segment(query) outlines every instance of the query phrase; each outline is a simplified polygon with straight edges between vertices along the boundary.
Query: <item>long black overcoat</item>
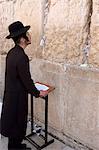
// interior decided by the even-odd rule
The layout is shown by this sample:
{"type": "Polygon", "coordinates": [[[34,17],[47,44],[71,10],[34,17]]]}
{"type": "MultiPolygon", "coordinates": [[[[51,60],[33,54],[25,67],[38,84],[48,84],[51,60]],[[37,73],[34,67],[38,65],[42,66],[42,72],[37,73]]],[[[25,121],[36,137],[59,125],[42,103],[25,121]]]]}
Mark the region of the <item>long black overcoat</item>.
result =
{"type": "Polygon", "coordinates": [[[1,134],[7,137],[24,137],[26,133],[27,122],[28,104],[28,93],[30,93],[34,95],[32,96],[39,97],[40,92],[37,90],[32,79],[31,78],[29,66],[29,61],[28,57],[20,46],[17,45],[9,51],[6,58],[6,62],[5,79],[5,87],[4,94],[2,111],[1,116],[1,134]]]}

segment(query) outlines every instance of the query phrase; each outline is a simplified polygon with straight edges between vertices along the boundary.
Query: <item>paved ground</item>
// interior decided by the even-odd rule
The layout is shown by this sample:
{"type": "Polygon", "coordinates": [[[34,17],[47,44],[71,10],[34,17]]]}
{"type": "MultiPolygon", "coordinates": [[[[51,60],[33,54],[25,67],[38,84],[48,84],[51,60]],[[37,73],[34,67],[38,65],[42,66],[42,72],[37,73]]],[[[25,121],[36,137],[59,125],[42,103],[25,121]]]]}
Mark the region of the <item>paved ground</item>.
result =
{"type": "MultiPolygon", "coordinates": [[[[42,149],[44,150],[75,150],[71,148],[56,140],[55,141],[55,142],[47,147],[47,148],[42,149]]],[[[4,137],[3,136],[1,140],[0,138],[0,150],[7,150],[7,138],[4,137]]],[[[32,148],[32,150],[37,150],[29,143],[27,142],[29,141],[24,141],[28,146],[32,148]]]]}
{"type": "MultiPolygon", "coordinates": [[[[53,143],[42,150],[75,150],[67,146],[59,141],[55,139],[53,140],[55,140],[54,143],[53,143]]],[[[4,137],[3,136],[0,140],[0,150],[7,150],[8,139],[4,137]]],[[[40,136],[35,136],[34,138],[37,143],[40,144],[42,143],[43,145],[44,141],[40,140],[42,139],[38,137],[40,136]]],[[[26,140],[24,141],[23,142],[27,144],[27,146],[32,148],[32,150],[38,150],[26,140]]],[[[27,134],[31,133],[30,132],[30,124],[27,124],[27,134]]],[[[49,141],[51,139],[53,138],[50,136],[48,136],[49,141]]]]}

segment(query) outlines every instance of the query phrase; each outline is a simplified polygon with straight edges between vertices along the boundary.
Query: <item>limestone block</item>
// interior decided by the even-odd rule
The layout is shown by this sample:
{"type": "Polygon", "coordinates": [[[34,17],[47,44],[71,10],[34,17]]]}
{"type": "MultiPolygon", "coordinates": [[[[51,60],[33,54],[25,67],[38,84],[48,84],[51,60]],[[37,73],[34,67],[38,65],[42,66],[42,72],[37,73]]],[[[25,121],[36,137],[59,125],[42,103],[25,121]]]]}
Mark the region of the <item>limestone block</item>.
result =
{"type": "MultiPolygon", "coordinates": [[[[68,65],[63,65],[55,63],[50,63],[52,62],[37,59],[33,59],[31,62],[31,68],[32,78],[36,81],[40,81],[44,83],[47,83],[56,87],[55,91],[49,94],[49,127],[51,127],[56,131],[52,131],[62,139],[66,139],[62,136],[64,135],[68,135],[66,136],[71,138],[70,139],[68,139],[70,145],[70,140],[73,141],[73,139],[77,141],[94,149],[98,149],[99,147],[99,108],[99,71],[95,69],[80,68],[80,67],[68,65]],[[57,133],[63,133],[63,135],[57,133]]],[[[35,119],[44,122],[44,103],[45,102],[40,99],[36,99],[35,101],[34,99],[35,105],[35,119]]],[[[77,147],[77,142],[76,145],[77,147]]]]}
{"type": "Polygon", "coordinates": [[[94,0],[93,3],[93,12],[91,22],[91,48],[89,58],[90,64],[95,67],[99,67],[99,1],[98,0],[94,0]]]}
{"type": "Polygon", "coordinates": [[[32,43],[27,49],[27,53],[30,55],[34,56],[39,55],[38,46],[39,48],[40,41],[42,22],[42,9],[41,0],[40,1],[34,0],[16,0],[15,4],[14,5],[14,18],[15,22],[17,20],[22,21],[24,25],[30,25],[31,27],[29,31],[31,33],[32,39],[32,43]]]}
{"type": "Polygon", "coordinates": [[[0,98],[3,99],[4,88],[4,84],[5,80],[4,82],[5,76],[5,63],[6,55],[0,55],[0,98]]]}
{"type": "Polygon", "coordinates": [[[1,91],[2,87],[1,74],[1,54],[0,57],[0,98],[1,96],[1,91]]]}
{"type": "Polygon", "coordinates": [[[0,56],[0,79],[1,77],[1,54],[0,56]]]}
{"type": "MultiPolygon", "coordinates": [[[[94,73],[89,71],[89,73],[83,70],[83,71],[79,70],[79,72],[77,71],[78,74],[72,74],[72,77],[70,72],[68,69],[67,72],[69,71],[68,82],[68,95],[67,93],[63,95],[65,104],[64,105],[64,125],[63,129],[65,134],[83,143],[84,143],[90,147],[99,148],[99,141],[98,143],[99,137],[99,109],[98,111],[99,103],[99,75],[95,77],[94,76],[95,71],[94,73]],[[88,75],[84,77],[84,74],[88,75]],[[91,75],[89,74],[93,74],[93,75],[91,75]]],[[[64,81],[63,88],[65,88],[64,84],[66,83],[64,81]]],[[[97,74],[99,73],[98,71],[97,74]]]]}
{"type": "Polygon", "coordinates": [[[88,31],[88,23],[87,21],[89,13],[90,6],[90,2],[89,0],[85,1],[78,0],[72,1],[74,0],[69,1],[67,0],[63,0],[59,1],[51,0],[50,11],[49,9],[47,24],[46,22],[45,28],[45,32],[46,40],[45,45],[46,43],[45,49],[43,55],[44,58],[47,59],[59,62],[67,61],[65,62],[76,64],[81,62],[82,48],[82,47],[88,35],[87,29],[88,31]]]}
{"type": "Polygon", "coordinates": [[[4,1],[0,2],[0,54],[5,54],[10,49],[12,45],[12,41],[11,40],[7,40],[5,37],[9,34],[8,31],[8,25],[13,22],[13,16],[14,18],[13,14],[13,10],[14,12],[13,7],[13,1],[8,1],[2,0],[4,1]]]}
{"type": "MultiPolygon", "coordinates": [[[[55,86],[55,90],[49,94],[49,126],[53,127],[53,128],[58,130],[59,131],[61,130],[63,125],[62,126],[63,120],[62,120],[63,118],[63,101],[61,100],[60,89],[60,72],[58,75],[59,70],[61,70],[61,69],[60,65],[57,65],[49,63],[50,62],[45,63],[45,61],[41,61],[37,60],[33,59],[35,60],[32,60],[31,65],[32,63],[32,78],[36,81],[42,82],[50,85],[55,86]]],[[[35,111],[34,109],[35,113],[36,119],[38,119],[44,122],[44,100],[38,99],[36,99],[35,102],[35,111]]]]}

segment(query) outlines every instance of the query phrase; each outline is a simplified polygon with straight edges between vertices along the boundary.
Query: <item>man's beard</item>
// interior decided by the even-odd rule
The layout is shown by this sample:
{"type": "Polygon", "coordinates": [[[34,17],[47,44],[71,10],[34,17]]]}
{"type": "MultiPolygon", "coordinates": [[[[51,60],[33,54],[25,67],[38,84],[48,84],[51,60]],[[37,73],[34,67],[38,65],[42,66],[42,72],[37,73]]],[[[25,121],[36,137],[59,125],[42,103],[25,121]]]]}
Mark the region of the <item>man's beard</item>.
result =
{"type": "Polygon", "coordinates": [[[31,42],[28,38],[27,36],[26,43],[28,45],[32,44],[31,43],[31,42]]]}
{"type": "Polygon", "coordinates": [[[29,41],[27,41],[27,45],[30,45],[32,43],[29,41]]]}

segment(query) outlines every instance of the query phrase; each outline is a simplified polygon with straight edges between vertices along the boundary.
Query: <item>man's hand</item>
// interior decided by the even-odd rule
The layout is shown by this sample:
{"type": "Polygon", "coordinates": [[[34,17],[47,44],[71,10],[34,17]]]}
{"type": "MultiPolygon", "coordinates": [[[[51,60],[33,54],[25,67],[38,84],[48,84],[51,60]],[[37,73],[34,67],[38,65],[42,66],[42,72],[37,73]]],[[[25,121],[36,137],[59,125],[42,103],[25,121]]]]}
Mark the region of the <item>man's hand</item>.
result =
{"type": "Polygon", "coordinates": [[[46,97],[48,95],[48,91],[40,91],[40,97],[46,97]]]}

